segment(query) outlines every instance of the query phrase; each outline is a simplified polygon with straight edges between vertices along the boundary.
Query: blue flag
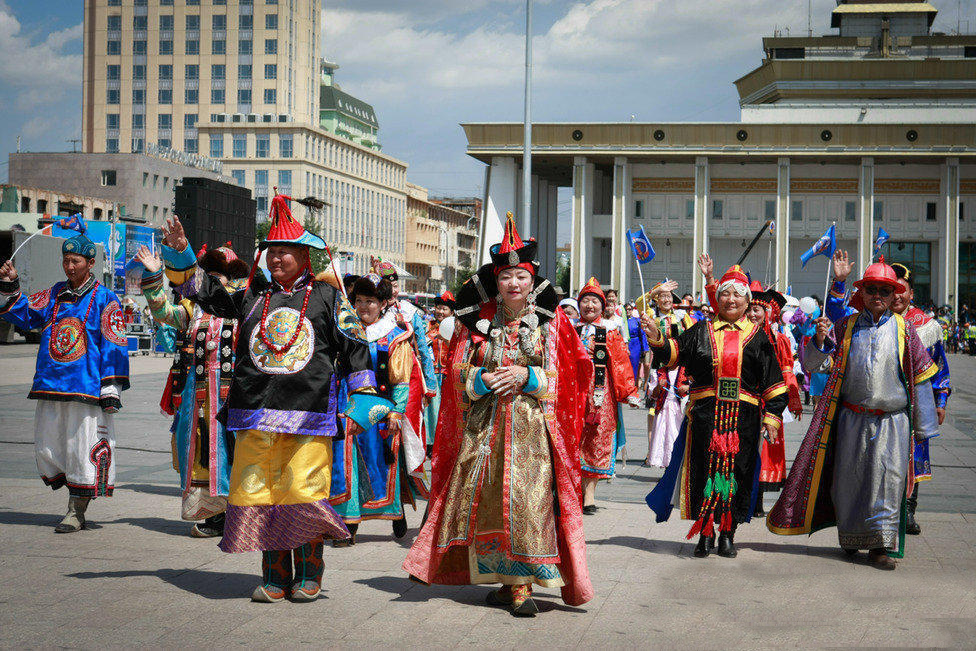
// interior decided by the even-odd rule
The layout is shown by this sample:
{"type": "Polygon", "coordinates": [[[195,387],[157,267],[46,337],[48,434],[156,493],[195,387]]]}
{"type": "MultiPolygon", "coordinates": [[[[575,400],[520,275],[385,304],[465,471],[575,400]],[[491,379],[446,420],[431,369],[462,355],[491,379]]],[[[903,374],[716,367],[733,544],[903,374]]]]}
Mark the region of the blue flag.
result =
{"type": "Polygon", "coordinates": [[[628,230],[627,235],[635,257],[639,264],[645,264],[653,260],[656,254],[654,249],[644,231],[642,226],[637,229],[628,230]]]}
{"type": "Polygon", "coordinates": [[[85,234],[87,230],[87,226],[80,212],[66,218],[59,218],[55,223],[59,228],[76,231],[82,234],[85,234]]]}
{"type": "Polygon", "coordinates": [[[880,254],[883,246],[890,238],[890,236],[883,228],[879,227],[878,233],[874,246],[873,258],[877,258],[880,254]]]}
{"type": "Polygon", "coordinates": [[[808,250],[800,256],[801,263],[801,268],[805,266],[810,259],[818,255],[822,255],[828,258],[832,257],[836,248],[836,225],[832,225],[816,243],[808,250]]]}

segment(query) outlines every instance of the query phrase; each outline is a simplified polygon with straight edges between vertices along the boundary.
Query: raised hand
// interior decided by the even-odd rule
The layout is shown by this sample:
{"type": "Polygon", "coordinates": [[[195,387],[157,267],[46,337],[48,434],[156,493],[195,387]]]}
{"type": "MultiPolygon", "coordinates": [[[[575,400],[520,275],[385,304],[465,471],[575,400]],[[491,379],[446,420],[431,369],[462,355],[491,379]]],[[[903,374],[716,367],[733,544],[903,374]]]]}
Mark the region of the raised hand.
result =
{"type": "Polygon", "coordinates": [[[161,260],[150,251],[145,245],[141,245],[137,251],[135,257],[145,268],[150,273],[155,273],[161,268],[162,264],[161,260]]]}
{"type": "Polygon", "coordinates": [[[671,292],[675,292],[679,286],[676,280],[667,280],[662,286],[661,291],[671,292]]]}
{"type": "Polygon", "coordinates": [[[12,260],[7,260],[0,268],[0,281],[11,282],[17,279],[18,275],[12,260]]]}
{"type": "Polygon", "coordinates": [[[850,274],[854,265],[854,260],[849,260],[848,251],[837,249],[833,257],[833,275],[835,281],[844,282],[850,274]]]}
{"type": "Polygon", "coordinates": [[[656,320],[645,313],[641,315],[640,321],[641,327],[650,342],[655,342],[659,341],[661,334],[656,320]]]}
{"type": "Polygon", "coordinates": [[[172,217],[168,218],[163,226],[163,244],[178,251],[183,251],[188,244],[183,227],[177,215],[174,214],[172,217]]]}
{"type": "Polygon", "coordinates": [[[698,258],[698,266],[706,280],[707,284],[711,284],[713,280],[714,265],[712,260],[707,253],[702,253],[698,258]]]}

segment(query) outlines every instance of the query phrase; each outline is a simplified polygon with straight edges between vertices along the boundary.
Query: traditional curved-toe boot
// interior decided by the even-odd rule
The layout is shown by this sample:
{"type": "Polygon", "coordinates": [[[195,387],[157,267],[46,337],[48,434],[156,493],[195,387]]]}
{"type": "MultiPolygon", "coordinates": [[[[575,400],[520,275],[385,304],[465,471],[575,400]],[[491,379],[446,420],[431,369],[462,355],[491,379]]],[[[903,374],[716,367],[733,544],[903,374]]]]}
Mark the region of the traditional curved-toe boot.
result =
{"type": "Polygon", "coordinates": [[[921,532],[920,525],[916,522],[915,514],[917,506],[918,490],[918,485],[916,484],[912,494],[907,500],[907,517],[905,533],[909,535],[919,535],[921,532]]]}
{"type": "Polygon", "coordinates": [[[292,577],[291,551],[265,550],[262,554],[262,584],[256,587],[251,597],[252,601],[264,603],[277,603],[285,599],[292,577]]]}
{"type": "Polygon", "coordinates": [[[303,545],[292,550],[294,561],[294,582],[292,583],[290,599],[294,602],[310,602],[316,600],[321,589],[321,582],[324,571],[323,550],[323,543],[321,539],[303,545]]]}
{"type": "Polygon", "coordinates": [[[735,558],[737,555],[733,540],[733,534],[728,532],[722,532],[719,536],[717,553],[720,556],[728,558],[735,558]]]}
{"type": "Polygon", "coordinates": [[[392,521],[393,536],[395,539],[399,539],[403,538],[406,533],[408,529],[407,524],[405,517],[400,518],[392,521]]]}
{"type": "Polygon", "coordinates": [[[894,559],[887,555],[886,549],[873,549],[869,551],[869,561],[871,565],[878,569],[891,571],[896,569],[896,563],[894,559]]]}
{"type": "Polygon", "coordinates": [[[512,601],[511,608],[512,614],[518,617],[534,617],[538,612],[538,607],[532,598],[532,585],[516,585],[511,587],[512,601]]]}
{"type": "Polygon", "coordinates": [[[335,548],[345,548],[354,545],[356,541],[356,534],[358,530],[359,523],[347,523],[347,528],[350,533],[350,537],[346,539],[334,539],[331,545],[335,548]]]}
{"type": "Polygon", "coordinates": [[[195,524],[190,533],[191,537],[200,538],[209,538],[223,536],[225,513],[220,513],[207,518],[201,523],[195,524]]]}
{"type": "Polygon", "coordinates": [[[511,586],[506,585],[502,585],[499,589],[490,591],[486,596],[486,603],[491,606],[511,606],[513,599],[511,586]]]}
{"type": "Polygon", "coordinates": [[[55,533],[67,533],[79,531],[85,527],[86,520],[85,513],[91,498],[71,496],[69,497],[67,513],[60,523],[55,527],[55,533]]]}
{"type": "Polygon", "coordinates": [[[714,547],[714,536],[708,536],[701,534],[698,543],[695,548],[694,553],[695,557],[703,558],[708,556],[714,547]]]}

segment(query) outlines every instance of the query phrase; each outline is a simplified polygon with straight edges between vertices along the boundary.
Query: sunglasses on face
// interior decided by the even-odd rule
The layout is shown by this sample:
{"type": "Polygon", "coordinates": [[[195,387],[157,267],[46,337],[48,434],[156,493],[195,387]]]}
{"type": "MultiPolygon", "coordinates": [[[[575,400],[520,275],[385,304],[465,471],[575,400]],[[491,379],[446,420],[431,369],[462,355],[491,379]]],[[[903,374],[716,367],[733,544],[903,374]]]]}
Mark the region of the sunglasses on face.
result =
{"type": "Polygon", "coordinates": [[[868,285],[864,287],[864,290],[867,294],[880,296],[884,298],[890,296],[893,292],[892,288],[883,286],[868,285]]]}

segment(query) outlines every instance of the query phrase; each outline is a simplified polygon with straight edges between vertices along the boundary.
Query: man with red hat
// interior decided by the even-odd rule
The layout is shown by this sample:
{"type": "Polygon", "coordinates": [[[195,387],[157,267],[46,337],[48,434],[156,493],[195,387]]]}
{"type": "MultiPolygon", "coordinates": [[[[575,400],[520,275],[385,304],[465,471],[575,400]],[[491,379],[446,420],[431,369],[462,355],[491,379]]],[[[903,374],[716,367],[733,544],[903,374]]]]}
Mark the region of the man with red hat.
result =
{"type": "Polygon", "coordinates": [[[270,281],[256,274],[257,258],[245,288],[234,292],[200,270],[177,217],[170,218],[164,227],[164,255],[169,270],[185,272],[188,281],[179,287],[183,295],[194,296],[202,310],[222,319],[237,319],[239,327],[231,387],[221,416],[236,438],[223,539],[219,546],[225,552],[262,551],[262,581],[252,593],[252,601],[313,601],[321,590],[323,539],[349,538],[347,527],[329,503],[334,436],[342,436],[337,405],[340,378],[345,376],[348,394],[345,435],[353,436],[386,418],[392,402],[376,395],[376,380],[362,327],[339,288],[313,279],[308,247],[324,249],[326,244],[292,217],[287,196],[275,195],[270,206],[271,229],[259,248],[266,249],[270,281]]]}
{"type": "Polygon", "coordinates": [[[595,490],[598,480],[613,477],[617,452],[626,442],[619,403],[637,404],[637,389],[630,364],[628,351],[616,325],[603,318],[606,299],[597,279],[592,277],[580,291],[577,298],[580,310],[580,322],[576,329],[594,364],[594,387],[590,398],[592,409],[584,427],[580,445],[582,465],[583,514],[596,513],[595,490]]]}
{"type": "MultiPolygon", "coordinates": [[[[182,489],[182,520],[199,521],[190,531],[190,535],[199,538],[217,537],[223,533],[234,441],[218,418],[230,388],[237,336],[237,320],[211,316],[188,298],[175,304],[169,300],[163,285],[163,262],[142,245],[135,256],[145,269],[141,284],[154,320],[178,330],[176,351],[161,406],[166,413],[174,416],[172,431],[175,469],[180,473],[182,489]]],[[[228,242],[225,246],[208,250],[206,243],[197,254],[197,266],[226,287],[241,289],[248,275],[248,265],[239,259],[228,242]]],[[[177,287],[187,281],[186,271],[169,273],[170,283],[177,287]]]]}
{"type": "Polygon", "coordinates": [[[840,545],[851,556],[861,549],[869,550],[869,561],[878,569],[895,570],[895,560],[904,555],[906,501],[914,489],[913,441],[928,439],[938,433],[938,419],[930,381],[937,370],[913,326],[890,308],[900,286],[894,269],[882,261],[869,266],[856,284],[862,311],[842,317],[835,326],[836,345],[826,337],[831,325],[827,317],[819,318],[804,361],[804,370],[829,372],[827,384],[780,497],[767,518],[767,527],[775,533],[787,535],[807,534],[828,526],[837,525],[840,545]]]}
{"type": "Polygon", "coordinates": [[[453,333],[455,299],[450,291],[446,291],[434,299],[434,318],[429,321],[426,333],[432,355],[435,380],[434,388],[436,393],[431,399],[425,410],[425,423],[427,431],[427,447],[433,446],[439,408],[441,387],[443,381],[450,337],[453,333]]]}
{"type": "MultiPolygon", "coordinates": [[[[913,273],[904,265],[895,262],[892,267],[895,271],[899,286],[891,305],[891,311],[904,317],[907,322],[914,326],[918,335],[937,368],[936,373],[931,379],[939,425],[944,422],[948,399],[952,391],[948,361],[945,353],[942,327],[940,323],[913,304],[914,294],[913,273]]],[[[860,305],[861,297],[857,294],[852,297],[849,306],[845,301],[845,282],[853,267],[847,252],[838,250],[833,258],[834,282],[826,302],[826,314],[834,324],[842,318],[856,311],[854,306],[860,305]]],[[[922,531],[915,517],[918,494],[918,483],[932,480],[929,445],[928,439],[914,442],[913,464],[916,484],[913,492],[907,501],[907,515],[906,534],[917,535],[922,531]]]]}
{"type": "Polygon", "coordinates": [[[691,379],[687,416],[673,450],[672,459],[662,479],[647,497],[648,505],[656,512],[658,522],[667,520],[675,504],[680,506],[682,518],[695,521],[687,537],[699,536],[695,557],[707,557],[715,546],[715,526],[719,529],[718,554],[725,557],[735,557],[734,536],[738,524],[750,521],[753,511],[753,489],[758,478],[757,468],[760,430],[773,439],[781,423],[781,414],[787,403],[787,390],[773,345],[763,329],[744,316],[752,296],[748,277],[737,264],[721,277],[715,292],[716,316],[711,320],[700,321],[676,337],[662,331],[654,320],[645,316],[643,322],[656,364],[664,368],[683,366],[691,379]]]}

